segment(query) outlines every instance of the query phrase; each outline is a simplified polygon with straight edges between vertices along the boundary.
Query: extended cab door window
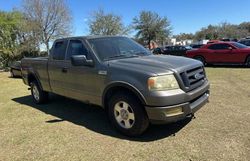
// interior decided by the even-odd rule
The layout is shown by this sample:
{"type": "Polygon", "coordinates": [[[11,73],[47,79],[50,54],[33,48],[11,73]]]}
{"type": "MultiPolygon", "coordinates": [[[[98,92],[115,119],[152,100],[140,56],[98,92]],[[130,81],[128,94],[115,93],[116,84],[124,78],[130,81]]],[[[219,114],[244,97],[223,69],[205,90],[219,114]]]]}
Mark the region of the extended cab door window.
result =
{"type": "Polygon", "coordinates": [[[53,51],[53,60],[64,60],[65,58],[65,53],[67,45],[67,41],[65,40],[61,41],[57,41],[55,44],[53,51]]]}
{"type": "Polygon", "coordinates": [[[66,60],[70,60],[70,58],[74,55],[85,55],[88,60],[89,58],[89,56],[88,51],[84,45],[81,40],[70,40],[67,53],[66,58],[66,60]]]}

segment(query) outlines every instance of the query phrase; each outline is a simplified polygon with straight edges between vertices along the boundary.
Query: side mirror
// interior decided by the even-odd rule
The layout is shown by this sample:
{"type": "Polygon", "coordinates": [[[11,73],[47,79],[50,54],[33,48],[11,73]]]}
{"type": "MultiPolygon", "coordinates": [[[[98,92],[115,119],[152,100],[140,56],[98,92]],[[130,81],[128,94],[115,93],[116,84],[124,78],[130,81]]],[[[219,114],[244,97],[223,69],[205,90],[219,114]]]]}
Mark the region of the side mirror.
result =
{"type": "Polygon", "coordinates": [[[233,50],[233,48],[232,47],[228,47],[228,50],[233,50]]]}
{"type": "Polygon", "coordinates": [[[71,57],[71,62],[73,66],[93,66],[94,64],[93,60],[87,60],[86,56],[84,55],[75,55],[71,57]]]}

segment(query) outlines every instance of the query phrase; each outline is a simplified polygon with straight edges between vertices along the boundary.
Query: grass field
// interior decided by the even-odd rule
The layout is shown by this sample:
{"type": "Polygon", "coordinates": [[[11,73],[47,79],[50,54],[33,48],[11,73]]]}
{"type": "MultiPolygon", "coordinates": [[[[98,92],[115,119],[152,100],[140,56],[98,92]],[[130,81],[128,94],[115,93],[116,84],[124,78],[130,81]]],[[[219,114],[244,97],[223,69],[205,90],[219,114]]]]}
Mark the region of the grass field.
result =
{"type": "Polygon", "coordinates": [[[58,96],[53,96],[49,104],[43,105],[36,105],[31,101],[30,92],[20,79],[8,78],[8,73],[0,73],[0,161],[19,160],[25,160],[29,161],[36,160],[102,160],[120,160],[154,160],[203,161],[224,160],[228,161],[235,160],[246,161],[250,159],[250,69],[244,68],[213,68],[211,67],[206,69],[211,85],[211,92],[210,103],[205,106],[196,113],[196,119],[179,122],[174,124],[166,125],[151,126],[145,134],[138,138],[131,138],[125,137],[116,132],[110,125],[102,109],[97,107],[92,107],[83,103],[58,96]]]}

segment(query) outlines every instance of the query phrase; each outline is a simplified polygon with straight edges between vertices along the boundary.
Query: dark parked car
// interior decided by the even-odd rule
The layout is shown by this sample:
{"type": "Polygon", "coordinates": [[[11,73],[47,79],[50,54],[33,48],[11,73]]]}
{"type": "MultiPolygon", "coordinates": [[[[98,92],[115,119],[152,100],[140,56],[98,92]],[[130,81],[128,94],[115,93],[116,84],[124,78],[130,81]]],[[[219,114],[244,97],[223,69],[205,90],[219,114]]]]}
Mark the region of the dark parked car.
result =
{"type": "Polygon", "coordinates": [[[247,46],[250,46],[250,39],[242,39],[238,42],[245,45],[247,46]]]}
{"type": "Polygon", "coordinates": [[[234,42],[238,42],[238,40],[234,38],[222,38],[224,39],[220,39],[220,41],[229,42],[230,41],[234,42]]]}
{"type": "Polygon", "coordinates": [[[166,46],[164,49],[164,54],[167,55],[181,56],[185,56],[186,55],[186,51],[190,50],[192,48],[189,48],[185,46],[166,46]]]}
{"type": "Polygon", "coordinates": [[[242,44],[235,42],[218,42],[220,43],[216,43],[208,44],[199,49],[187,51],[187,57],[193,58],[199,60],[205,64],[240,64],[245,65],[250,67],[250,48],[242,44]]]}
{"type": "Polygon", "coordinates": [[[160,54],[164,54],[164,50],[160,47],[158,47],[152,50],[153,54],[157,54],[156,55],[160,54]]]}
{"type": "Polygon", "coordinates": [[[205,44],[191,44],[190,46],[194,49],[196,49],[200,48],[205,44]]]}
{"type": "Polygon", "coordinates": [[[175,122],[191,116],[204,105],[207,103],[209,96],[209,83],[206,77],[205,71],[202,63],[188,58],[162,55],[154,55],[142,46],[129,38],[117,36],[91,36],[89,37],[76,37],[60,39],[55,41],[49,56],[49,58],[23,58],[21,64],[24,83],[31,87],[31,92],[33,99],[36,103],[45,103],[48,99],[48,93],[52,92],[60,95],[103,107],[114,127],[124,134],[131,136],[142,134],[147,128],[150,123],[166,123],[175,122]]]}
{"type": "Polygon", "coordinates": [[[21,61],[17,61],[13,62],[10,66],[10,73],[11,77],[15,78],[16,77],[21,77],[22,76],[21,73],[21,61]]]}

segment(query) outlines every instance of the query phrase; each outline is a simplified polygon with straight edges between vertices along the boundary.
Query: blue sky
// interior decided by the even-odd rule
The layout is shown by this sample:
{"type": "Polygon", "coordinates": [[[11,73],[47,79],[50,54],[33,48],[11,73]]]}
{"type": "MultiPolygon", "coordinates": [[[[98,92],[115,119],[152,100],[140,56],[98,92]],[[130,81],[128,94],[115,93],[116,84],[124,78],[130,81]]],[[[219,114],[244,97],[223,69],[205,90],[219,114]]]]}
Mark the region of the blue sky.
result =
{"type": "MultiPolygon", "coordinates": [[[[145,10],[155,11],[162,16],[167,16],[170,21],[173,28],[173,34],[177,34],[182,32],[189,33],[193,33],[209,24],[217,24],[226,21],[230,23],[238,24],[244,21],[250,21],[250,0],[182,0],[149,0],[107,0],[67,0],[67,4],[68,3],[73,15],[73,27],[74,35],[88,35],[88,29],[86,20],[89,18],[91,13],[99,8],[103,9],[107,12],[111,12],[122,16],[123,20],[126,25],[130,24],[133,18],[138,15],[140,11],[145,10]]],[[[8,11],[14,8],[19,8],[21,5],[21,0],[0,0],[0,9],[3,10],[8,11]]]]}

